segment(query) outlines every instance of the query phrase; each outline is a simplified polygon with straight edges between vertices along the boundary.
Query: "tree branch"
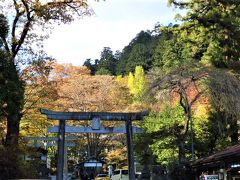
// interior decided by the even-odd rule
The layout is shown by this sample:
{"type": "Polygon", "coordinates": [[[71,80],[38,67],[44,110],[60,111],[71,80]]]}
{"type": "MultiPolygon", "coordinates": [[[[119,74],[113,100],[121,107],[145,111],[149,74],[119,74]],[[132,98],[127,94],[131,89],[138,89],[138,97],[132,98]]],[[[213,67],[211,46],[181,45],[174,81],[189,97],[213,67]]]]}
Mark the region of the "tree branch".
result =
{"type": "Polygon", "coordinates": [[[20,13],[19,6],[16,1],[17,0],[12,0],[14,1],[14,5],[16,13],[15,17],[12,24],[12,31],[11,33],[12,37],[12,41],[11,52],[13,57],[17,56],[16,55],[15,50],[18,43],[17,42],[16,34],[15,34],[18,21],[19,21],[19,17],[23,15],[24,13],[24,11],[21,11],[20,13]]]}
{"type": "MultiPolygon", "coordinates": [[[[31,24],[33,20],[33,15],[31,18],[31,12],[29,10],[28,4],[23,0],[21,0],[24,6],[25,10],[25,11],[22,12],[26,12],[27,20],[24,26],[20,37],[18,41],[16,38],[15,35],[15,30],[17,22],[19,19],[19,15],[17,15],[15,19],[16,19],[14,30],[14,35],[13,33],[14,41],[16,41],[12,43],[12,54],[13,58],[16,56],[22,45],[23,44],[26,37],[28,33],[28,32],[30,29],[31,24]]],[[[24,14],[19,14],[22,15],[24,14]]]]}

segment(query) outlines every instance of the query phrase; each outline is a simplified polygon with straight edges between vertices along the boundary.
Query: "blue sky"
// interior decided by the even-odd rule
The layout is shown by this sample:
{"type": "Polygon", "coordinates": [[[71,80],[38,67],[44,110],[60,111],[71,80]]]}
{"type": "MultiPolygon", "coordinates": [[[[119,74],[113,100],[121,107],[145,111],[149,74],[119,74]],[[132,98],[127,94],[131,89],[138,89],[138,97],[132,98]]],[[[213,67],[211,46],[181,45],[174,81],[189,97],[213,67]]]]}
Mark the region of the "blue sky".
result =
{"type": "Polygon", "coordinates": [[[165,25],[175,22],[174,17],[176,13],[178,13],[177,9],[167,6],[167,0],[109,0],[96,2],[97,1],[91,0],[88,2],[96,14],[90,17],[84,17],[71,23],[72,24],[56,26],[51,34],[49,39],[45,41],[45,49],[47,53],[55,58],[58,63],[71,63],[75,65],[82,65],[84,61],[88,58],[94,59],[99,58],[103,47],[110,47],[114,53],[117,49],[121,51],[141,30],[152,30],[155,23],[159,22],[165,25]]]}

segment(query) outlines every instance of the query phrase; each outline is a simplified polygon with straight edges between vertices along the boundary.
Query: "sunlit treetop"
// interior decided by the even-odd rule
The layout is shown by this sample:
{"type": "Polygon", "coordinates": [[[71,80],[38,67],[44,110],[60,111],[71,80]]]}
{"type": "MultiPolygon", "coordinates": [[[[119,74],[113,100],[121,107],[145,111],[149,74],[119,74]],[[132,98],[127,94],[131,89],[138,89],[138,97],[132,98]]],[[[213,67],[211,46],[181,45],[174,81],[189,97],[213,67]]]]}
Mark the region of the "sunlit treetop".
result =
{"type": "Polygon", "coordinates": [[[198,53],[196,54],[202,62],[207,63],[211,62],[213,64],[218,67],[226,67],[229,62],[234,62],[239,61],[239,53],[240,44],[238,40],[240,36],[240,31],[239,27],[240,19],[240,1],[234,0],[187,0],[169,0],[168,2],[176,7],[183,9],[187,11],[186,15],[182,16],[178,15],[177,18],[185,22],[182,25],[175,28],[176,34],[181,34],[181,37],[186,40],[187,39],[194,42],[193,45],[200,45],[198,53]]]}

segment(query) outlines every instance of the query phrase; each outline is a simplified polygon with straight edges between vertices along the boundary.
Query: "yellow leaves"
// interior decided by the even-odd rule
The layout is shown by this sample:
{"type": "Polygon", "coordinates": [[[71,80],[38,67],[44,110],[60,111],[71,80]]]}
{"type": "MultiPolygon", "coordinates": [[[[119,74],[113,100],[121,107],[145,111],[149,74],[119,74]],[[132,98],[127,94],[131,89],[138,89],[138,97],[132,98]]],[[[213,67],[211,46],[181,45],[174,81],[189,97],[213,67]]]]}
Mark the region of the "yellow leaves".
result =
{"type": "Polygon", "coordinates": [[[131,94],[135,94],[134,83],[134,77],[131,71],[128,76],[128,87],[130,91],[131,94]]]}
{"type": "Polygon", "coordinates": [[[207,105],[206,104],[202,104],[198,103],[198,106],[197,104],[195,108],[194,111],[195,109],[194,113],[194,117],[203,119],[207,119],[209,116],[209,109],[207,105]]]}
{"type": "Polygon", "coordinates": [[[116,165],[121,166],[117,168],[121,168],[127,165],[127,157],[126,155],[127,151],[126,147],[122,148],[119,148],[111,151],[107,153],[106,159],[113,164],[118,164],[116,165]]]}
{"type": "Polygon", "coordinates": [[[128,78],[128,85],[130,92],[134,97],[135,100],[139,100],[144,93],[146,89],[146,83],[144,74],[144,70],[143,70],[142,66],[136,66],[135,70],[135,74],[133,75],[130,71],[128,78]]]}

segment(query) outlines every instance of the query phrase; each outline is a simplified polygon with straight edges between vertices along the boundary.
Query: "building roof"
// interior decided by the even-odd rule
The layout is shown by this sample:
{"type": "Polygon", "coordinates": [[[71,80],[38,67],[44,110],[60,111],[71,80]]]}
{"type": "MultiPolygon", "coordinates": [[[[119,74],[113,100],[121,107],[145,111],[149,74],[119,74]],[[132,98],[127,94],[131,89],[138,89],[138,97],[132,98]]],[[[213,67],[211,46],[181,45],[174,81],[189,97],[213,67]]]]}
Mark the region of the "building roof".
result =
{"type": "Polygon", "coordinates": [[[225,149],[221,151],[204,158],[198,159],[190,163],[193,168],[197,168],[212,167],[216,167],[220,166],[224,164],[232,164],[240,162],[240,144],[239,144],[232,146],[225,149]]]}

